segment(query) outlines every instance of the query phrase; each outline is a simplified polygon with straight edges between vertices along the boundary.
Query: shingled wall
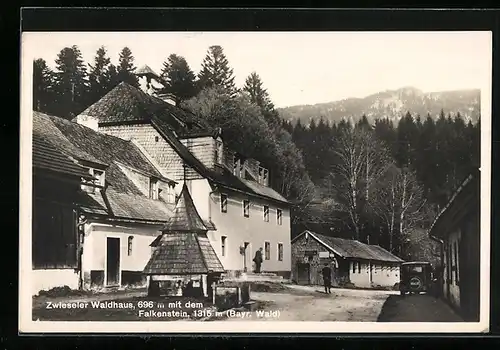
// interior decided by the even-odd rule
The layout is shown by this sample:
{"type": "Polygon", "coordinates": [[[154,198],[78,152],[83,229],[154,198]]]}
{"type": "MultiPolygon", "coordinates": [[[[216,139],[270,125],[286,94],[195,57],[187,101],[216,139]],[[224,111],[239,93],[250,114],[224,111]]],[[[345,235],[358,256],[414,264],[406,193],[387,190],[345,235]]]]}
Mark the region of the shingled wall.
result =
{"type": "MultiPolygon", "coordinates": [[[[153,126],[146,124],[139,124],[137,125],[120,125],[99,127],[99,131],[111,135],[127,140],[132,140],[132,138],[146,150],[172,179],[176,181],[182,181],[184,172],[183,165],[183,161],[173,148],[166,142],[153,126]]],[[[186,174],[187,180],[203,179],[199,174],[189,167],[186,174]]]]}

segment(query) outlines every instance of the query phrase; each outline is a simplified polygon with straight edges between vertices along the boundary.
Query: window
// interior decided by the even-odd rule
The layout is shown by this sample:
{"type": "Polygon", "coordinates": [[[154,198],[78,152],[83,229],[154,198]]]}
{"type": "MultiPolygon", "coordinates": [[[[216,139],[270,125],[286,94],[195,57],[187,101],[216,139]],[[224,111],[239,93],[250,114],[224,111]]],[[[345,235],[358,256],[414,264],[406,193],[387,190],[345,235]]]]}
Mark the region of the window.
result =
{"type": "Polygon", "coordinates": [[[223,213],[227,213],[227,195],[225,194],[221,194],[220,196],[220,200],[221,212],[223,213]]]}
{"type": "Polygon", "coordinates": [[[356,262],[352,262],[352,272],[355,273],[356,271],[356,262]]]}
{"type": "Polygon", "coordinates": [[[132,255],[133,241],[133,236],[129,236],[128,239],[128,256],[131,256],[132,255]]]}
{"type": "Polygon", "coordinates": [[[249,213],[250,205],[249,200],[244,200],[243,203],[243,211],[244,217],[249,217],[249,213]]]}
{"type": "Polygon", "coordinates": [[[233,175],[238,176],[239,176],[239,160],[234,157],[233,160],[233,175]]]}
{"type": "Polygon", "coordinates": [[[154,199],[158,199],[158,192],[159,194],[158,187],[158,180],[153,178],[151,178],[150,181],[150,198],[154,199]]]}
{"type": "Polygon", "coordinates": [[[263,185],[267,185],[266,186],[268,185],[268,181],[269,173],[267,169],[264,169],[263,176],[263,185]]]}
{"type": "Polygon", "coordinates": [[[270,260],[270,242],[265,242],[265,260],[270,260]]]}
{"type": "Polygon", "coordinates": [[[170,203],[175,203],[176,200],[175,195],[174,187],[173,185],[169,185],[168,187],[167,198],[167,202],[170,203]]]}
{"type": "Polygon", "coordinates": [[[269,222],[269,206],[264,206],[263,208],[263,212],[264,220],[265,222],[269,222]]]}
{"type": "Polygon", "coordinates": [[[100,186],[104,186],[104,171],[95,169],[93,171],[94,174],[93,174],[96,179],[95,182],[96,185],[100,186]]]}
{"type": "Polygon", "coordinates": [[[245,174],[244,161],[239,160],[241,161],[240,162],[239,166],[240,166],[239,172],[239,176],[243,178],[245,177],[245,174]]]}
{"type": "Polygon", "coordinates": [[[282,211],[281,209],[277,209],[277,223],[278,225],[282,225],[282,211]]]}
{"type": "Polygon", "coordinates": [[[222,154],[223,156],[222,142],[217,140],[216,139],[215,146],[214,158],[215,163],[222,163],[222,154]]]}
{"type": "Polygon", "coordinates": [[[83,190],[90,193],[94,193],[99,189],[95,186],[99,186],[103,187],[105,183],[105,172],[102,170],[95,169],[93,168],[89,168],[89,174],[93,176],[94,180],[84,180],[82,187],[81,185],[82,190],[83,190]]]}
{"type": "Polygon", "coordinates": [[[159,137],[157,136],[155,136],[155,142],[159,142],[159,137]]]}
{"type": "Polygon", "coordinates": [[[221,255],[224,256],[225,256],[226,250],[226,241],[227,237],[225,236],[221,236],[221,255]]]}
{"type": "Polygon", "coordinates": [[[361,263],[358,262],[358,273],[361,273],[361,263]]]}
{"type": "Polygon", "coordinates": [[[283,261],[283,245],[282,243],[278,243],[278,261],[283,261]]]}

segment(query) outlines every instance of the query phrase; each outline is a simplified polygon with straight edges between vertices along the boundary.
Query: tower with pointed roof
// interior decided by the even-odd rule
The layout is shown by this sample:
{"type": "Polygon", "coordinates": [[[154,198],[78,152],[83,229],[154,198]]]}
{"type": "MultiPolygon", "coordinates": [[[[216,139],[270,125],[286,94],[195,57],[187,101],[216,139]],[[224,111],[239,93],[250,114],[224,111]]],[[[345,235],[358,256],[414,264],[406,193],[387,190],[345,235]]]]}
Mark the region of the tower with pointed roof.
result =
{"type": "Polygon", "coordinates": [[[148,275],[153,283],[160,281],[169,281],[174,282],[180,279],[197,281],[200,294],[208,297],[210,280],[214,276],[219,275],[224,272],[224,268],[213,248],[207,236],[208,229],[201,218],[194,204],[186,184],[184,184],[173,214],[162,229],[162,236],[154,242],[154,251],[151,258],[144,268],[144,274],[148,275]]]}
{"type": "Polygon", "coordinates": [[[145,92],[151,95],[156,95],[156,91],[164,87],[161,79],[159,75],[155,72],[147,65],[142,65],[135,73],[138,78],[141,89],[145,92]]]}

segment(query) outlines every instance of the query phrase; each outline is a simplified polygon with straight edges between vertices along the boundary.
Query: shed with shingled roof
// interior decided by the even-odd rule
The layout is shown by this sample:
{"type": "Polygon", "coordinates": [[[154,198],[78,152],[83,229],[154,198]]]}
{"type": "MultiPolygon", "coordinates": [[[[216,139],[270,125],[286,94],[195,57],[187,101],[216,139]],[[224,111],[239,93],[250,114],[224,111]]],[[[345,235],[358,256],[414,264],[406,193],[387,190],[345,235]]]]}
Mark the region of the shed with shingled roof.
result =
{"type": "Polygon", "coordinates": [[[368,288],[373,287],[392,287],[399,282],[401,264],[404,260],[377,245],[371,245],[355,240],[327,236],[306,230],[292,240],[292,277],[298,284],[322,284],[322,278],[321,271],[325,263],[330,264],[334,271],[332,280],[339,285],[350,283],[358,287],[368,288]]]}

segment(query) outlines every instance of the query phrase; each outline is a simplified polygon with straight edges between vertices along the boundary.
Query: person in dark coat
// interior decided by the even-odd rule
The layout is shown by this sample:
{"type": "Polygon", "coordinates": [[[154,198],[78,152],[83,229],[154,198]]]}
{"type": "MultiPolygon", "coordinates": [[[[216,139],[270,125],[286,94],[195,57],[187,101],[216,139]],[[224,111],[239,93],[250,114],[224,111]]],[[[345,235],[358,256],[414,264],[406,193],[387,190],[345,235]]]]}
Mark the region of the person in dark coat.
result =
{"type": "Polygon", "coordinates": [[[332,288],[331,281],[331,277],[332,271],[327,262],[325,265],[322,270],[323,280],[324,281],[325,293],[330,294],[331,294],[331,286],[332,288]]]}
{"type": "Polygon", "coordinates": [[[261,271],[261,265],[263,261],[262,252],[263,248],[261,247],[256,253],[254,258],[253,260],[255,263],[255,273],[260,273],[261,271]]]}

